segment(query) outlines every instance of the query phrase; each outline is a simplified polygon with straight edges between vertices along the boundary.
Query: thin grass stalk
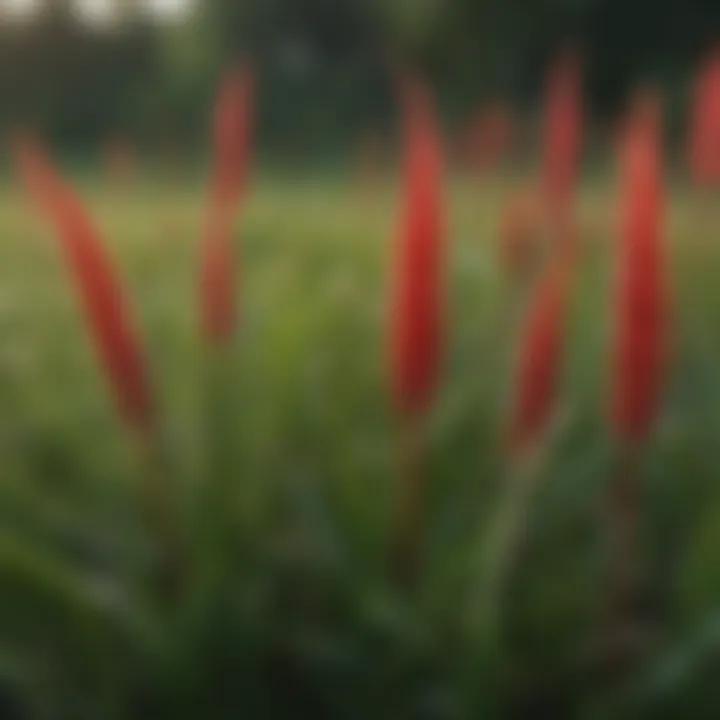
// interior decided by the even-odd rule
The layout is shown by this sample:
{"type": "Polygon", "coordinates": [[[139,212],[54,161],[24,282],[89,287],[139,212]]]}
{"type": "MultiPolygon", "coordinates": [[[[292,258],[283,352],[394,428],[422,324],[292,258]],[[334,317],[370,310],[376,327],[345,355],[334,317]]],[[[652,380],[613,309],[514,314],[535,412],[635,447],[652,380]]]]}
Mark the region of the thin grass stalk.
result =
{"type": "Polygon", "coordinates": [[[476,559],[476,576],[478,580],[473,587],[473,607],[471,613],[471,631],[484,652],[490,654],[500,653],[503,601],[527,527],[528,511],[533,499],[541,466],[541,456],[534,454],[509,463],[501,496],[493,514],[490,527],[483,532],[480,552],[476,559]]]}
{"type": "Polygon", "coordinates": [[[638,447],[632,444],[625,444],[618,451],[606,499],[606,522],[608,545],[607,552],[610,559],[607,594],[604,609],[604,655],[603,662],[610,678],[620,679],[641,647],[642,638],[638,621],[638,616],[642,587],[639,557],[639,521],[643,506],[642,477],[638,447]]]}
{"type": "Polygon", "coordinates": [[[421,571],[421,549],[420,545],[427,519],[427,511],[428,475],[426,467],[426,459],[424,431],[422,424],[412,417],[407,417],[400,427],[398,481],[398,485],[395,502],[396,512],[393,524],[394,535],[391,542],[391,569],[393,578],[399,587],[409,590],[413,587],[421,571]]]}

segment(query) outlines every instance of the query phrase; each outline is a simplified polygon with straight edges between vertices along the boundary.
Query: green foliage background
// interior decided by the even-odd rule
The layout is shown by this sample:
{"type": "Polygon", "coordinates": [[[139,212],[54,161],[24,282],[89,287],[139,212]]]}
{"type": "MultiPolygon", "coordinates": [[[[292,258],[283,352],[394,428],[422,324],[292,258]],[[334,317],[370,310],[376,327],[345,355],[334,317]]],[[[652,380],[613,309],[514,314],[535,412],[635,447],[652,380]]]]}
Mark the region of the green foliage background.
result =
{"type": "Polygon", "coordinates": [[[106,32],[81,27],[71,14],[72,0],[53,0],[40,20],[26,27],[9,24],[0,29],[0,122],[9,127],[25,121],[37,123],[60,142],[81,149],[112,133],[127,133],[146,142],[149,152],[164,144],[196,149],[206,122],[206,110],[221,70],[238,57],[251,58],[260,77],[261,147],[279,157],[322,158],[345,146],[358,130],[382,126],[391,115],[388,71],[397,61],[420,69],[435,82],[449,118],[462,119],[484,99],[503,96],[529,111],[537,106],[543,71],[558,48],[570,42],[584,46],[588,61],[588,94],[595,117],[611,119],[622,104],[627,88],[638,81],[662,81],[680,114],[690,70],[715,39],[720,21],[720,10],[712,0],[634,0],[358,0],[203,0],[187,24],[159,24],[135,12],[129,2],[123,26],[106,32]]]}

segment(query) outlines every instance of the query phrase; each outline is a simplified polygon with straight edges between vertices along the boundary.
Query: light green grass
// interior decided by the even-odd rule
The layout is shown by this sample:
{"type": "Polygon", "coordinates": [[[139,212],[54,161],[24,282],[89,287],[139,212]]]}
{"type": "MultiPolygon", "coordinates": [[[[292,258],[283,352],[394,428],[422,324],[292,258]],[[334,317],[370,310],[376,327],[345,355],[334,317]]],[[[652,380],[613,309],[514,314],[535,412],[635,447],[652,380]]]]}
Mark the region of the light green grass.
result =
{"type": "MultiPolygon", "coordinates": [[[[262,178],[247,196],[236,230],[242,325],[227,369],[224,425],[232,450],[224,468],[237,488],[237,516],[256,513],[253,535],[244,537],[228,609],[224,603],[197,638],[190,630],[168,629],[143,602],[127,598],[117,571],[144,543],[136,515],[137,465],[81,324],[59,246],[10,186],[0,192],[0,571],[9,591],[0,608],[0,684],[49,717],[68,717],[63,709],[87,702],[86,718],[114,704],[118,717],[139,705],[142,684],[152,707],[193,718],[214,693],[227,693],[240,711],[282,717],[300,703],[311,717],[474,717],[491,695],[503,707],[533,703],[588,716],[603,688],[587,665],[603,587],[602,494],[612,461],[605,415],[612,303],[613,187],[599,182],[585,188],[581,201],[582,259],[575,287],[555,441],[542,474],[522,557],[505,603],[508,673],[475,698],[487,668],[474,656],[463,626],[472,588],[471,561],[504,479],[503,437],[522,290],[509,284],[496,260],[500,204],[519,184],[511,179],[489,187],[455,179],[449,191],[447,348],[443,384],[430,425],[431,516],[426,538],[423,580],[417,599],[398,599],[385,582],[386,554],[396,469],[396,432],[387,397],[385,331],[389,263],[396,220],[396,188],[388,178],[369,188],[341,176],[297,181],[262,178]],[[157,631],[172,662],[148,660],[157,631]],[[97,691],[83,687],[87,656],[99,677],[97,691]],[[258,669],[286,661],[291,678],[258,669]],[[231,693],[217,677],[225,672],[236,679],[231,693]]],[[[673,283],[673,359],[663,411],[645,456],[645,529],[649,611],[661,630],[632,686],[631,700],[668,716],[694,693],[713,700],[718,693],[703,684],[700,639],[709,643],[720,590],[720,455],[720,214],[679,188],[673,195],[668,235],[673,283]]],[[[203,206],[202,183],[147,185],[120,192],[86,180],[80,187],[128,286],[162,412],[174,480],[191,513],[193,489],[202,484],[207,425],[202,394],[205,356],[199,340],[197,259],[203,206]]]]}

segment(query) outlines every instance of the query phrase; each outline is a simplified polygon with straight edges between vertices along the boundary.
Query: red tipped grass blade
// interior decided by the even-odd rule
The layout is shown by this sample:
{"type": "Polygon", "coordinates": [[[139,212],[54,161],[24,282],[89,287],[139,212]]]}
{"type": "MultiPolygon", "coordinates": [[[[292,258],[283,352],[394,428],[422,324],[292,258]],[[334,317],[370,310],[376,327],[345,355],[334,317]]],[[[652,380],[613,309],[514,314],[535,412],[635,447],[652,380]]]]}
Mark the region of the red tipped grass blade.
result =
{"type": "Polygon", "coordinates": [[[693,182],[699,186],[706,186],[720,181],[720,48],[715,48],[701,67],[695,81],[692,102],[692,112],[688,140],[688,164],[693,182]]]}
{"type": "Polygon", "coordinates": [[[201,248],[199,300],[201,330],[207,349],[204,377],[204,424],[205,432],[203,478],[194,502],[201,532],[197,535],[198,582],[205,592],[222,593],[233,574],[233,546],[242,524],[251,518],[245,514],[250,505],[243,503],[254,486],[239,489],[229,468],[239,467],[237,432],[236,399],[232,394],[236,384],[230,377],[232,357],[229,351],[238,325],[238,274],[233,237],[235,213],[243,197],[247,180],[251,138],[253,79],[249,68],[229,72],[221,82],[214,110],[212,136],[213,146],[204,231],[201,248]]]}
{"type": "Polygon", "coordinates": [[[582,82],[582,70],[579,56],[574,53],[565,53],[553,66],[547,81],[544,129],[543,167],[545,197],[552,220],[568,215],[574,196],[582,147],[583,117],[582,82]]]}
{"type": "Polygon", "coordinates": [[[232,242],[233,214],[245,186],[250,145],[251,105],[253,86],[252,77],[248,69],[230,73],[224,80],[220,89],[214,116],[214,141],[213,164],[202,253],[201,271],[202,327],[209,341],[222,344],[231,337],[236,325],[236,283],[232,242]]]}
{"type": "Polygon", "coordinates": [[[60,239],[75,281],[91,336],[108,377],[121,415],[134,428],[144,436],[151,434],[155,419],[153,399],[139,336],[131,317],[124,287],[104,249],[101,237],[77,196],[56,172],[38,144],[26,142],[16,146],[16,157],[19,174],[31,198],[43,215],[53,226],[60,239]]]}
{"type": "Polygon", "coordinates": [[[511,150],[514,137],[514,124],[513,115],[510,107],[500,103],[496,103],[489,108],[481,112],[472,122],[466,134],[465,151],[472,167],[480,173],[488,172],[498,167],[507,153],[511,150]]]}
{"type": "Polygon", "coordinates": [[[236,322],[235,300],[236,296],[236,281],[232,257],[231,236],[230,228],[218,224],[209,228],[202,267],[203,326],[208,339],[221,344],[232,336],[236,322]]]}
{"type": "Polygon", "coordinates": [[[421,567],[421,545],[426,519],[428,478],[425,465],[426,450],[423,421],[433,402],[438,385],[442,338],[442,320],[444,217],[442,190],[442,153],[437,122],[430,93],[420,83],[406,80],[401,86],[404,139],[404,204],[395,250],[393,283],[390,310],[390,338],[389,343],[393,401],[400,418],[399,448],[400,474],[398,480],[391,552],[392,572],[395,580],[407,591],[414,585],[421,567]]]}
{"type": "Polygon", "coordinates": [[[621,200],[620,241],[618,248],[618,277],[616,291],[616,334],[614,351],[612,419],[615,430],[620,438],[630,443],[640,442],[646,436],[657,413],[661,393],[667,337],[667,293],[663,244],[664,226],[664,201],[661,150],[661,113],[659,100],[652,96],[644,96],[636,101],[627,131],[622,155],[623,193],[621,200]]]}
{"type": "Polygon", "coordinates": [[[626,128],[621,155],[622,190],[617,251],[618,272],[615,296],[616,310],[612,376],[612,425],[617,440],[615,472],[608,487],[607,506],[608,570],[605,624],[602,628],[604,662],[615,671],[628,670],[642,649],[638,644],[638,629],[642,624],[637,612],[642,586],[638,556],[639,526],[642,509],[642,481],[639,448],[650,432],[658,411],[663,385],[668,323],[664,247],[664,195],[662,171],[662,122],[660,100],[652,94],[642,94],[635,99],[626,128]]]}
{"type": "Polygon", "coordinates": [[[103,148],[106,178],[108,182],[115,190],[122,191],[132,188],[136,175],[136,154],[134,146],[131,140],[125,137],[117,137],[107,140],[103,148]]]}
{"type": "Polygon", "coordinates": [[[221,84],[214,117],[214,163],[212,185],[212,191],[215,202],[220,205],[224,203],[231,207],[237,202],[242,191],[246,178],[251,131],[253,80],[250,69],[245,68],[228,74],[221,84]]]}
{"type": "Polygon", "coordinates": [[[128,304],[126,292],[107,255],[100,236],[76,195],[57,173],[39,145],[32,141],[19,143],[15,153],[19,174],[32,200],[57,233],[74,277],[91,337],[111,385],[120,414],[136,434],[146,475],[143,487],[148,519],[157,538],[160,553],[156,570],[158,589],[167,599],[174,599],[184,583],[185,573],[184,543],[174,508],[175,498],[174,489],[168,481],[158,434],[156,410],[138,332],[133,323],[128,304]]]}
{"type": "Polygon", "coordinates": [[[510,431],[510,449],[513,457],[520,458],[536,447],[542,440],[557,404],[558,382],[561,370],[568,294],[573,264],[572,255],[567,250],[551,260],[544,274],[537,283],[521,330],[510,431]]]}
{"type": "Polygon", "coordinates": [[[390,325],[391,370],[394,403],[401,414],[411,416],[421,414],[428,409],[437,387],[442,343],[442,320],[444,217],[442,190],[442,152],[437,123],[431,98],[427,90],[418,82],[406,82],[402,87],[402,104],[404,124],[404,206],[396,245],[390,325]]]}
{"type": "MultiPolygon", "coordinates": [[[[508,579],[514,565],[519,544],[524,532],[541,466],[542,450],[557,405],[559,380],[562,368],[568,298],[574,265],[574,256],[571,243],[564,239],[531,292],[530,303],[521,327],[513,397],[509,425],[509,454],[505,477],[498,502],[487,527],[483,527],[479,541],[477,592],[473,597],[471,616],[475,621],[471,629],[478,634],[478,640],[489,647],[500,641],[499,632],[502,624],[503,606],[508,579]]],[[[571,232],[573,228],[566,226],[561,229],[563,234],[571,232]]]]}
{"type": "Polygon", "coordinates": [[[46,176],[48,169],[44,151],[40,142],[30,133],[23,131],[12,137],[10,146],[14,163],[14,171],[19,180],[20,184],[35,210],[45,218],[49,215],[48,210],[52,205],[47,193],[48,184],[46,176]]]}
{"type": "Polygon", "coordinates": [[[500,260],[502,268],[509,278],[520,278],[525,276],[536,258],[541,234],[541,228],[539,212],[535,196],[530,192],[524,192],[512,196],[507,202],[503,209],[500,224],[500,260]]]}

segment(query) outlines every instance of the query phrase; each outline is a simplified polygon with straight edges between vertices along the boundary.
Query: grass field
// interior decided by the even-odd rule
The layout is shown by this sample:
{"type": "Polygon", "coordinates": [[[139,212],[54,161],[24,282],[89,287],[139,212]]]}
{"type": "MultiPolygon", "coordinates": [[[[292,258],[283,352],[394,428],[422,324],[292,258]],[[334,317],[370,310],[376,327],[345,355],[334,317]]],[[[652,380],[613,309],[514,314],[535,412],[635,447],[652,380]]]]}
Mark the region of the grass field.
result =
{"type": "Polygon", "coordinates": [[[604,584],[603,492],[614,466],[606,415],[612,304],[613,187],[610,181],[588,184],[581,200],[582,260],[575,283],[560,407],[534,497],[519,561],[505,597],[501,647],[481,648],[467,631],[477,606],[477,559],[506,476],[503,442],[518,322],[527,290],[504,277],[497,258],[497,231],[501,204],[517,184],[513,179],[485,187],[459,179],[452,183],[448,273],[447,346],[443,388],[430,421],[431,508],[419,591],[408,599],[389,586],[386,557],[397,468],[395,427],[386,388],[385,312],[389,250],[396,219],[396,192],[391,180],[366,188],[345,177],[295,181],[267,177],[257,182],[237,223],[242,330],[229,356],[209,359],[198,333],[196,264],[203,203],[202,183],[139,186],[120,193],[87,179],[79,184],[131,291],[162,413],[169,474],[189,528],[201,523],[194,504],[209,466],[233,480],[226,504],[238,530],[230,542],[232,572],[172,613],[146,591],[147,534],[137,505],[142,475],[132,439],[120,423],[77,312],[77,303],[56,243],[9,184],[0,195],[0,717],[156,717],[446,718],[485,717],[718,717],[720,699],[712,675],[720,656],[720,482],[720,291],[720,213],[684,187],[673,188],[668,234],[673,284],[672,363],[662,416],[644,453],[642,657],[620,685],[601,674],[594,656],[604,584]],[[217,390],[212,408],[203,393],[210,382],[217,390]]]}

